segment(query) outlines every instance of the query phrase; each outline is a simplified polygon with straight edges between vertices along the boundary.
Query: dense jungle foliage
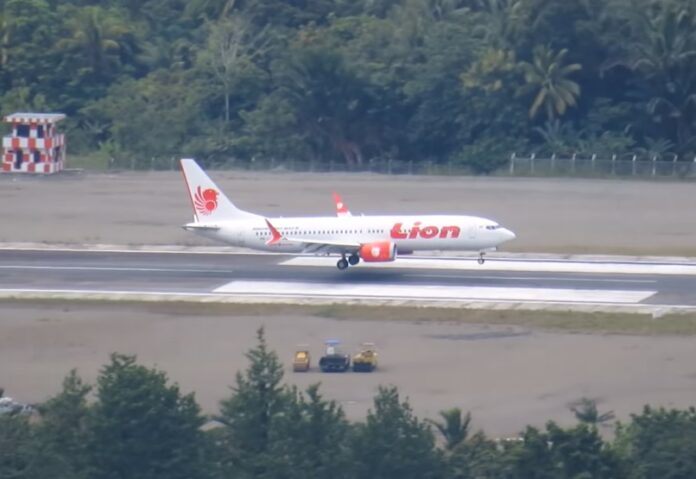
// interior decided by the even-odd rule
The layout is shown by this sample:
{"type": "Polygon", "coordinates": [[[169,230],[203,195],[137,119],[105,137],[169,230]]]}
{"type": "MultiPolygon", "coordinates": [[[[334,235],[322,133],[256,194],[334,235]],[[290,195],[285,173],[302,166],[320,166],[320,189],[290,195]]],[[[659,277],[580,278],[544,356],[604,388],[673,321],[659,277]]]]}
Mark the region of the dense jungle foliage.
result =
{"type": "Polygon", "coordinates": [[[452,162],[488,172],[513,151],[522,152],[676,154],[691,161],[696,150],[696,3],[691,0],[0,0],[0,108],[3,114],[18,110],[59,111],[67,113],[70,150],[146,160],[155,157],[190,155],[214,161],[265,159],[344,162],[351,166],[375,159],[421,162],[452,162]]]}
{"type": "Polygon", "coordinates": [[[110,363],[102,368],[94,388],[84,383],[74,371],[65,378],[62,392],[38,407],[39,417],[0,415],[0,477],[16,479],[50,478],[59,479],[214,479],[253,478],[412,479],[649,479],[660,478],[687,479],[696,477],[696,410],[645,409],[625,423],[618,423],[611,441],[598,433],[603,423],[613,419],[611,413],[600,414],[592,401],[587,400],[574,409],[577,425],[565,428],[549,421],[544,428],[527,427],[517,438],[495,440],[471,427],[471,416],[456,408],[442,412],[437,420],[420,420],[395,388],[380,388],[364,422],[349,422],[336,402],[324,399],[315,385],[302,392],[283,383],[283,368],[276,354],[268,349],[262,329],[258,331],[258,344],[246,354],[250,362],[246,371],[237,374],[229,397],[221,401],[215,427],[202,427],[206,421],[192,394],[183,394],[176,384],[171,384],[164,372],[138,365],[134,357],[112,354],[110,363]]]}

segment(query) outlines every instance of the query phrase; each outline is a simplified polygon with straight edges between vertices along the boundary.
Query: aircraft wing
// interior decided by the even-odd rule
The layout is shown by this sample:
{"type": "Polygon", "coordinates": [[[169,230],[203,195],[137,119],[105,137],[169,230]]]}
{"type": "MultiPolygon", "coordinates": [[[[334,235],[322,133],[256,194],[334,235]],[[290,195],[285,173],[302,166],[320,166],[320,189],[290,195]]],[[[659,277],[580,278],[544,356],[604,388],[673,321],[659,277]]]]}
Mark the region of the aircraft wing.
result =
{"type": "Polygon", "coordinates": [[[360,244],[356,242],[344,242],[322,241],[298,238],[285,238],[285,240],[298,243],[304,245],[303,253],[311,253],[315,254],[324,253],[350,253],[357,252],[360,248],[360,244]]]}
{"type": "Polygon", "coordinates": [[[273,236],[265,243],[269,245],[275,244],[283,240],[300,244],[304,246],[303,252],[316,254],[323,253],[350,253],[358,251],[361,246],[359,242],[317,240],[313,239],[296,237],[284,237],[266,218],[266,222],[273,236]]]}

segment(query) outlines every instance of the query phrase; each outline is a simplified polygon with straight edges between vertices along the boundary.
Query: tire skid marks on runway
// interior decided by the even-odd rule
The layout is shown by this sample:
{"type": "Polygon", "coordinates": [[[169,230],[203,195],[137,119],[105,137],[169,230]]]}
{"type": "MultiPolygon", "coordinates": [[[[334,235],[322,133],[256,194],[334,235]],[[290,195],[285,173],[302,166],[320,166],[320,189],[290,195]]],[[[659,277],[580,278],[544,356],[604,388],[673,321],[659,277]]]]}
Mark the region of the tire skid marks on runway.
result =
{"type": "MultiPolygon", "coordinates": [[[[500,271],[511,272],[539,272],[608,274],[692,275],[696,276],[696,265],[690,264],[615,263],[593,262],[539,261],[528,261],[520,260],[510,261],[489,259],[481,266],[473,259],[398,258],[394,262],[382,263],[361,263],[357,268],[401,269],[460,270],[484,272],[500,271]]],[[[300,256],[278,263],[285,266],[336,267],[336,259],[331,257],[310,257],[300,256]]]]}
{"type": "Polygon", "coordinates": [[[654,295],[657,291],[637,291],[576,289],[536,288],[434,285],[412,285],[377,283],[371,284],[337,284],[302,282],[257,281],[233,281],[214,289],[214,293],[233,294],[242,295],[246,294],[276,296],[312,297],[363,298],[442,300],[442,299],[467,302],[480,300],[485,301],[497,300],[527,302],[595,303],[628,304],[638,303],[654,295]]]}

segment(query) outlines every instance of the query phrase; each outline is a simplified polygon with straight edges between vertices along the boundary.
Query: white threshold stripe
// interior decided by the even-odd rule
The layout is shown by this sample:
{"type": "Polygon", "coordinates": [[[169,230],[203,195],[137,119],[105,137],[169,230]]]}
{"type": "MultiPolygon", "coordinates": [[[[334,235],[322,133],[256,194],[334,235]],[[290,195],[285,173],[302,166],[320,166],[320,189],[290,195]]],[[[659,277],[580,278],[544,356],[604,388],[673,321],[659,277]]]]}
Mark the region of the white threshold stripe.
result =
{"type": "Polygon", "coordinates": [[[89,266],[48,266],[26,265],[0,265],[0,270],[24,270],[67,271],[91,271],[114,272],[165,272],[188,273],[201,273],[220,272],[213,269],[197,269],[175,268],[156,268],[134,267],[111,267],[89,266]]]}
{"type": "MultiPolygon", "coordinates": [[[[618,283],[625,284],[629,283],[642,284],[654,284],[658,282],[657,280],[645,279],[629,279],[595,278],[584,278],[572,276],[565,277],[555,276],[550,277],[548,276],[541,277],[537,276],[495,276],[475,275],[470,278],[478,280],[482,279],[500,281],[537,281],[541,280],[546,281],[566,282],[611,283],[618,283]]],[[[433,279],[452,279],[456,277],[445,274],[404,274],[403,277],[417,278],[422,279],[426,278],[433,279]]]]}
{"type": "Polygon", "coordinates": [[[214,293],[234,294],[279,295],[302,297],[311,297],[396,298],[426,300],[438,300],[444,299],[458,301],[497,300],[515,301],[593,303],[635,304],[657,293],[653,291],[593,290],[541,288],[442,286],[385,284],[381,283],[367,284],[332,284],[300,282],[254,281],[233,281],[215,289],[214,293]]]}
{"type": "MultiPolygon", "coordinates": [[[[456,260],[409,258],[397,258],[394,262],[362,263],[356,268],[384,268],[401,269],[408,268],[437,270],[438,269],[486,272],[500,271],[513,272],[546,272],[569,273],[610,274],[641,274],[664,275],[696,275],[696,265],[680,264],[607,263],[545,261],[497,261],[493,259],[487,259],[483,265],[479,265],[475,260],[466,259],[456,260]]],[[[297,257],[279,263],[286,266],[331,267],[336,268],[336,258],[324,257],[297,257]]]]}

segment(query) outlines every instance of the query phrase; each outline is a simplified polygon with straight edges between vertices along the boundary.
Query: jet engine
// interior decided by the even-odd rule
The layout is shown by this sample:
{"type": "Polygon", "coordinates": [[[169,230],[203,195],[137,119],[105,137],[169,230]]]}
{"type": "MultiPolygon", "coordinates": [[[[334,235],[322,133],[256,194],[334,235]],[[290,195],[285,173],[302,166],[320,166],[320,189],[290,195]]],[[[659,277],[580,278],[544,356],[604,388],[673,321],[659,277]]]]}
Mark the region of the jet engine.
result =
{"type": "Polygon", "coordinates": [[[366,262],[383,262],[394,261],[396,254],[396,246],[393,242],[387,241],[379,241],[375,242],[363,244],[360,248],[358,253],[361,259],[366,262]]]}

